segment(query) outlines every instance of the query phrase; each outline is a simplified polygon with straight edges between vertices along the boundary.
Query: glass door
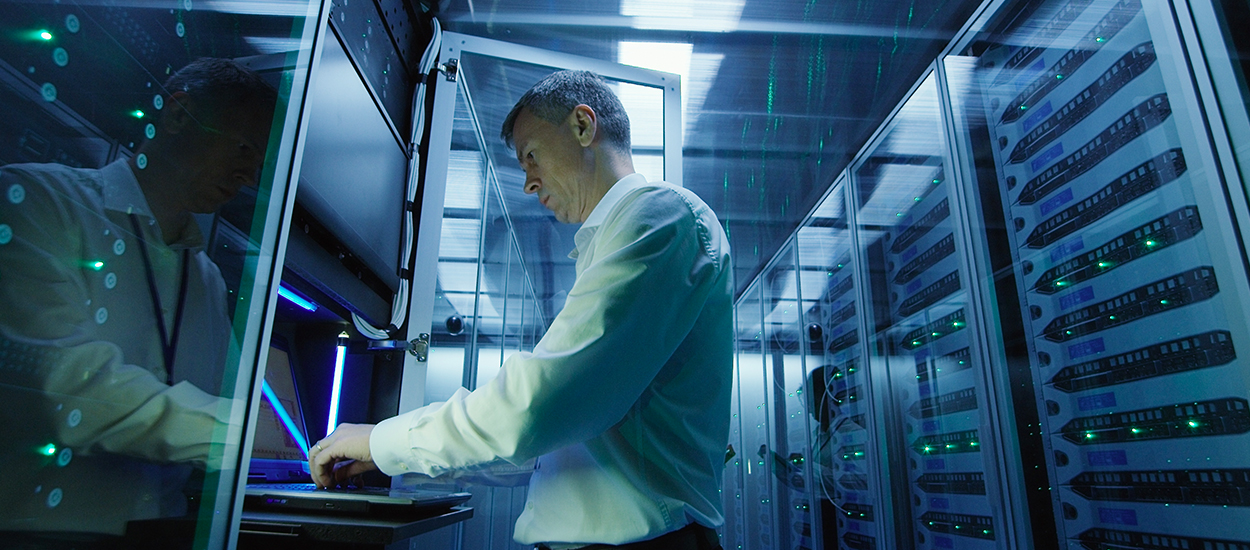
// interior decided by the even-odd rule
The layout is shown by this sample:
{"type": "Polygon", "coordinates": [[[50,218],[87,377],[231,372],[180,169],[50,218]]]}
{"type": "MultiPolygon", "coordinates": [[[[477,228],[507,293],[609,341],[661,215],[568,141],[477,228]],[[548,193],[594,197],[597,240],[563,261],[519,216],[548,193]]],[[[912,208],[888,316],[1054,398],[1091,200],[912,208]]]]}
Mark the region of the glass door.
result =
{"type": "MultiPolygon", "coordinates": [[[[454,33],[443,33],[436,84],[424,186],[411,307],[409,340],[423,333],[430,342],[428,361],[408,361],[400,412],[448,398],[459,386],[474,389],[491,380],[511,353],[532,350],[564,302],[574,280],[574,261],[568,257],[578,226],[562,224],[533,197],[523,193],[524,175],[511,148],[499,137],[504,118],[524,92],[549,73],[564,69],[587,69],[604,77],[620,98],[630,118],[635,169],[651,180],[681,184],[680,82],[678,76],[454,33]]],[[[526,488],[473,487],[475,515],[464,528],[465,548],[512,548],[511,530],[524,502],[526,488]]],[[[518,484],[525,480],[523,468],[516,477],[518,484]]]]}
{"type": "Polygon", "coordinates": [[[253,375],[268,355],[262,325],[275,300],[289,206],[298,172],[306,87],[328,5],[318,1],[258,2],[0,2],[0,273],[0,456],[10,472],[0,483],[0,528],[7,544],[22,547],[137,547],[136,533],[162,532],[164,547],[225,548],[241,508],[241,457],[246,456],[249,411],[255,411],[262,392],[253,375]],[[194,208],[161,208],[161,198],[172,204],[196,203],[194,208]],[[223,85],[236,95],[217,95],[223,85]]]}

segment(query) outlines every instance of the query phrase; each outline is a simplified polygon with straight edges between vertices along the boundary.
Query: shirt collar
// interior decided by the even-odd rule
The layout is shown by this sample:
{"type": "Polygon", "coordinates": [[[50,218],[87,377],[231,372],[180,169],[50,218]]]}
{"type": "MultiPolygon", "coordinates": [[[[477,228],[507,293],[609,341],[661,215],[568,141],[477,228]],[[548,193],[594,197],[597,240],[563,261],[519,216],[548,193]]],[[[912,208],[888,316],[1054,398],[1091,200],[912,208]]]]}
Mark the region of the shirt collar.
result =
{"type": "MultiPolygon", "coordinates": [[[[161,228],[154,223],[150,207],[127,160],[122,158],[98,170],[101,177],[103,207],[107,210],[119,212],[126,215],[135,214],[145,219],[144,224],[149,225],[155,238],[163,242],[161,228]]],[[[193,216],[187,216],[188,223],[177,231],[178,240],[170,244],[171,249],[190,248],[194,249],[203,248],[205,241],[204,236],[193,216]]]]}
{"type": "Polygon", "coordinates": [[[569,254],[570,258],[577,259],[579,252],[593,236],[598,228],[606,219],[608,215],[622,199],[635,189],[648,186],[649,183],[643,175],[638,173],[634,173],[620,179],[610,187],[608,191],[596,205],[574,237],[575,249],[569,254]]]}
{"type": "Polygon", "coordinates": [[[143,216],[152,217],[149,206],[135,177],[126,159],[121,159],[107,165],[99,170],[102,181],[102,191],[103,205],[105,209],[129,214],[133,213],[143,216]]]}

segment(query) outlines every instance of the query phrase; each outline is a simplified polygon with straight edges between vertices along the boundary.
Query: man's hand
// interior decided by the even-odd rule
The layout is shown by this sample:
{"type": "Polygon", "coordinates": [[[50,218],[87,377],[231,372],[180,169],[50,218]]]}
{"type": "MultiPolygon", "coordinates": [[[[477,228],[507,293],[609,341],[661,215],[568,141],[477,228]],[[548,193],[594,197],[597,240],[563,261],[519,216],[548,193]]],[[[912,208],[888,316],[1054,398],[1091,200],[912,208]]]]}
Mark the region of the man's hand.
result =
{"type": "Polygon", "coordinates": [[[309,451],[310,470],[314,483],[320,488],[332,487],[344,484],[351,478],[365,472],[377,469],[371,458],[370,437],[374,425],[364,424],[341,424],[328,436],[315,444],[309,451]]]}

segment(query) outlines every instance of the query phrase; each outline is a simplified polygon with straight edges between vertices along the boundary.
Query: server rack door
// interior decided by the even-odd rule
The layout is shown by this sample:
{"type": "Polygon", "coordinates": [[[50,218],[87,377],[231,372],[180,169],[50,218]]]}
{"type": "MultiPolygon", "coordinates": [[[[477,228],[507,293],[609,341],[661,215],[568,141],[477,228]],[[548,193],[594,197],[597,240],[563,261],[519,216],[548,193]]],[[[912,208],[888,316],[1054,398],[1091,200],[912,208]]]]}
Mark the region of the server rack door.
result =
{"type": "Polygon", "coordinates": [[[979,58],[974,87],[983,117],[969,117],[970,149],[993,166],[980,172],[983,186],[993,184],[1001,197],[997,205],[1008,225],[1009,258],[1018,304],[999,305],[1003,330],[1014,325],[1026,343],[1035,390],[1015,403],[1016,408],[1036,407],[1046,447],[1044,458],[1060,542],[1066,548],[1242,548],[1250,541],[1250,408],[1247,404],[1250,373],[1237,357],[1248,349],[1246,264],[1229,205],[1243,195],[1225,193],[1226,183],[1216,163],[1192,77],[1167,2],[1117,1],[1033,2],[1027,12],[1011,6],[999,19],[1007,23],[981,37],[967,53],[979,58]]]}
{"type": "MultiPolygon", "coordinates": [[[[525,177],[512,150],[497,137],[504,119],[517,99],[540,78],[561,69],[587,69],[602,75],[617,92],[633,124],[634,165],[651,180],[664,180],[680,185],[680,87],[679,76],[450,32],[443,33],[435,92],[416,256],[414,277],[408,338],[424,334],[430,342],[428,357],[407,359],[400,412],[448,398],[458,387],[477,388],[494,378],[510,354],[533,349],[563,304],[563,298],[572,287],[575,263],[567,255],[574,245],[575,226],[562,224],[521,187],[525,177]]],[[[520,547],[511,541],[514,522],[523,510],[525,488],[474,486],[469,504],[478,511],[464,527],[463,548],[520,547]]],[[[493,482],[524,485],[529,473],[524,465],[493,482]]]]}
{"type": "Polygon", "coordinates": [[[725,531],[726,543],[746,548],[778,549],[777,532],[780,527],[773,501],[776,481],[769,462],[773,416],[769,412],[774,404],[766,376],[767,352],[767,339],[764,328],[764,304],[762,286],[757,280],[740,298],[736,307],[737,329],[737,367],[739,371],[739,394],[742,430],[741,434],[743,462],[742,494],[743,538],[736,541],[729,539],[731,532],[725,531]]]}
{"type": "Polygon", "coordinates": [[[856,290],[856,269],[848,217],[846,177],[841,179],[796,233],[796,250],[804,315],[800,331],[806,363],[804,398],[810,450],[808,483],[821,547],[854,550],[878,549],[880,502],[876,462],[880,459],[868,400],[863,397],[868,378],[864,375],[858,311],[862,309],[856,290]]]}
{"type": "MultiPolygon", "coordinates": [[[[959,194],[950,169],[941,118],[936,73],[929,73],[851,169],[856,208],[854,221],[866,278],[864,286],[868,377],[872,382],[871,395],[884,438],[885,462],[881,480],[893,501],[883,513],[893,515],[892,535],[898,548],[1009,548],[1009,528],[1004,525],[994,443],[982,373],[985,367],[975,331],[982,331],[970,294],[959,194]]],[[[848,399],[861,396],[865,388],[848,384],[848,399]]]]}
{"type": "Polygon", "coordinates": [[[808,337],[804,322],[817,302],[803,293],[804,286],[814,295],[824,284],[823,270],[808,270],[798,266],[795,242],[792,238],[763,273],[762,286],[765,310],[764,333],[766,338],[764,374],[771,403],[772,440],[763,458],[775,481],[772,499],[777,517],[778,549],[813,549],[820,543],[820,525],[815,513],[815,486],[812,474],[811,422],[806,397],[810,390],[807,380],[816,364],[808,354],[808,337]]]}
{"type": "Polygon", "coordinates": [[[264,325],[272,318],[307,116],[303,98],[325,16],[322,1],[216,4],[185,1],[161,3],[0,2],[0,164],[5,195],[0,212],[0,423],[5,442],[0,454],[10,473],[0,485],[0,525],[5,545],[227,548],[237,532],[251,431],[259,405],[268,338],[264,325]],[[175,519],[184,529],[159,530],[169,538],[150,540],[150,526],[175,519]],[[249,68],[272,89],[237,84],[259,82],[237,66],[249,68]],[[230,101],[209,90],[217,85],[232,89],[230,101]]]}

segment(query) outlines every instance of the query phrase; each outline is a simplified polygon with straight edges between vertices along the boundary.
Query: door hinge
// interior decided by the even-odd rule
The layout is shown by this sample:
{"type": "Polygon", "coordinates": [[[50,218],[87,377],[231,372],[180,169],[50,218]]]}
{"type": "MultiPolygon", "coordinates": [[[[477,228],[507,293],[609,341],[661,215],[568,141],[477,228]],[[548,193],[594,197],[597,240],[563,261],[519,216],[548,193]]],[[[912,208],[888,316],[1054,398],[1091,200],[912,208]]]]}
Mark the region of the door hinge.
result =
{"type": "Polygon", "coordinates": [[[439,65],[439,71],[443,73],[447,81],[453,82],[457,81],[458,73],[458,59],[453,58],[447,61],[447,63],[439,65]]]}

